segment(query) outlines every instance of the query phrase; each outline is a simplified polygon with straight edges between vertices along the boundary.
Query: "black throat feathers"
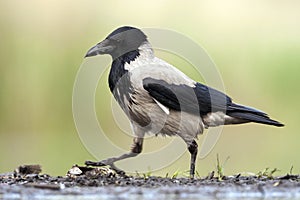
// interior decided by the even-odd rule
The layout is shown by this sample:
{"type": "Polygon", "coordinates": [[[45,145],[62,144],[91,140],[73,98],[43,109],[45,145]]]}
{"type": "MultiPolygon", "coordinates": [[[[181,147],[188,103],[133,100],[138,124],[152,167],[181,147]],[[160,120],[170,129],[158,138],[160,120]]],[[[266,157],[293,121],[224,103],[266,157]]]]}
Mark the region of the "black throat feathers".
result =
{"type": "Polygon", "coordinates": [[[125,69],[125,63],[129,64],[133,61],[140,55],[139,50],[135,50],[124,54],[123,55],[113,59],[110,72],[109,75],[109,86],[110,90],[120,105],[124,108],[124,97],[126,97],[128,101],[130,99],[130,95],[132,92],[132,88],[130,82],[130,78],[128,72],[129,71],[125,69]]]}

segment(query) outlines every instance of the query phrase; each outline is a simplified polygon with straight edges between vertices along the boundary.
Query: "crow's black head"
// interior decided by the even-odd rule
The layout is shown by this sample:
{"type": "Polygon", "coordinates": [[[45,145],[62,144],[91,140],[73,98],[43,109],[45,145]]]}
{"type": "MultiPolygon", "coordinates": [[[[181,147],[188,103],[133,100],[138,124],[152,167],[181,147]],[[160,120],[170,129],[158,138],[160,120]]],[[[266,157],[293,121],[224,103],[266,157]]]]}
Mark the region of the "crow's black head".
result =
{"type": "Polygon", "coordinates": [[[124,26],[117,29],[107,36],[106,39],[96,45],[90,49],[87,53],[85,57],[89,57],[101,54],[109,54],[114,58],[116,58],[124,54],[138,49],[141,45],[143,43],[147,40],[147,36],[140,30],[136,28],[128,26],[124,26]]]}

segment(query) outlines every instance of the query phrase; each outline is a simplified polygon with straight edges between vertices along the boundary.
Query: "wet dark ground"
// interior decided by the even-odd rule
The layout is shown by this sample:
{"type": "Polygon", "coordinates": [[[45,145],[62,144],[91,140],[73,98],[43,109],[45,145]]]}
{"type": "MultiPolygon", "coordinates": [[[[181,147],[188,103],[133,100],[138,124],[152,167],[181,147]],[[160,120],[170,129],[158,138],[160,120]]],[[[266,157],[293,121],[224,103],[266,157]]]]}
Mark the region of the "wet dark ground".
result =
{"type": "Polygon", "coordinates": [[[287,175],[278,177],[266,176],[246,176],[236,175],[232,176],[216,177],[213,173],[206,177],[193,179],[187,178],[168,178],[149,176],[130,176],[122,174],[118,174],[107,168],[99,168],[79,167],[77,166],[70,169],[66,176],[52,176],[45,174],[40,174],[39,167],[27,170],[19,167],[16,171],[0,175],[0,199],[92,199],[204,199],[295,199],[300,199],[300,175],[287,175]]]}

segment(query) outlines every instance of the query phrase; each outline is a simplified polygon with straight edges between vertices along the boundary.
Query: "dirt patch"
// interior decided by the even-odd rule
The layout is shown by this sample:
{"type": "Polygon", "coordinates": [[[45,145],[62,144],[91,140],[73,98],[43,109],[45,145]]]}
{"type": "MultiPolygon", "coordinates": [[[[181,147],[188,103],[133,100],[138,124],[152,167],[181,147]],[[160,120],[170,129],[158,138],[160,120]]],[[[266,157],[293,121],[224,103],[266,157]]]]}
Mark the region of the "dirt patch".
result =
{"type": "Polygon", "coordinates": [[[0,196],[12,194],[23,194],[27,191],[28,195],[39,194],[51,194],[55,196],[60,195],[82,195],[82,197],[90,195],[109,195],[107,196],[115,195],[136,196],[143,199],[145,195],[167,195],[166,199],[174,196],[178,197],[193,197],[193,195],[199,197],[217,197],[221,195],[222,198],[231,197],[247,197],[252,196],[261,198],[264,197],[300,198],[300,175],[287,175],[279,177],[253,176],[243,176],[239,175],[229,176],[225,176],[221,179],[216,177],[212,174],[206,177],[193,179],[187,178],[168,178],[151,176],[147,177],[130,176],[123,174],[118,174],[113,170],[106,168],[96,168],[75,166],[70,169],[66,176],[52,176],[45,174],[39,174],[40,170],[35,166],[35,170],[31,170],[25,166],[26,170],[13,172],[0,175],[0,196]]]}

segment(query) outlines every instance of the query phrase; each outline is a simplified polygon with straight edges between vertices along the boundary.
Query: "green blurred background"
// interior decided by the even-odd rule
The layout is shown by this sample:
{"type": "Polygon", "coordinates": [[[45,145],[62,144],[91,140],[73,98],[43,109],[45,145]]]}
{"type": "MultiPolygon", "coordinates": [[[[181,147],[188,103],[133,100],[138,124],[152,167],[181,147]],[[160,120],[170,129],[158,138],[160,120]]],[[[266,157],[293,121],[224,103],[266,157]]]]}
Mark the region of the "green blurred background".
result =
{"type": "MultiPolygon", "coordinates": [[[[236,0],[222,1],[142,1],[56,0],[46,1],[30,0],[24,1],[12,0],[8,1],[0,0],[0,56],[1,60],[0,75],[0,173],[12,170],[21,164],[40,163],[46,173],[63,175],[75,163],[81,164],[87,159],[94,159],[82,144],[76,131],[72,115],[72,90],[76,75],[86,52],[91,46],[98,42],[114,29],[123,25],[172,29],[188,36],[205,48],[218,67],[223,79],[227,93],[236,101],[268,112],[272,117],[285,123],[287,127],[281,128],[252,124],[240,126],[228,126],[223,129],[223,133],[215,148],[207,158],[198,161],[197,169],[202,176],[215,169],[216,153],[220,153],[220,160],[231,157],[225,166],[225,174],[231,174],[241,172],[257,172],[267,167],[279,168],[281,174],[288,173],[292,165],[294,173],[300,173],[299,145],[300,135],[298,128],[300,95],[299,91],[300,79],[300,1],[251,0],[241,1],[236,0]]],[[[187,153],[172,165],[153,174],[162,175],[168,172],[172,174],[177,170],[183,171],[189,168],[189,154],[187,153]]],[[[108,113],[106,117],[100,122],[108,127],[113,124],[110,110],[104,105],[97,104],[97,113],[108,113]]],[[[106,89],[105,97],[110,102],[110,96],[106,80],[99,82],[99,86],[106,89]]],[[[120,142],[124,148],[130,145],[132,139],[128,138],[120,142]]],[[[145,145],[145,151],[155,147],[151,141],[145,145]]],[[[188,71],[184,72],[201,82],[201,78],[188,71]]],[[[179,65],[181,61],[167,60],[170,62],[179,65]]],[[[153,138],[155,142],[161,138],[153,138]]],[[[114,133],[115,141],[118,134],[114,133]]]]}

